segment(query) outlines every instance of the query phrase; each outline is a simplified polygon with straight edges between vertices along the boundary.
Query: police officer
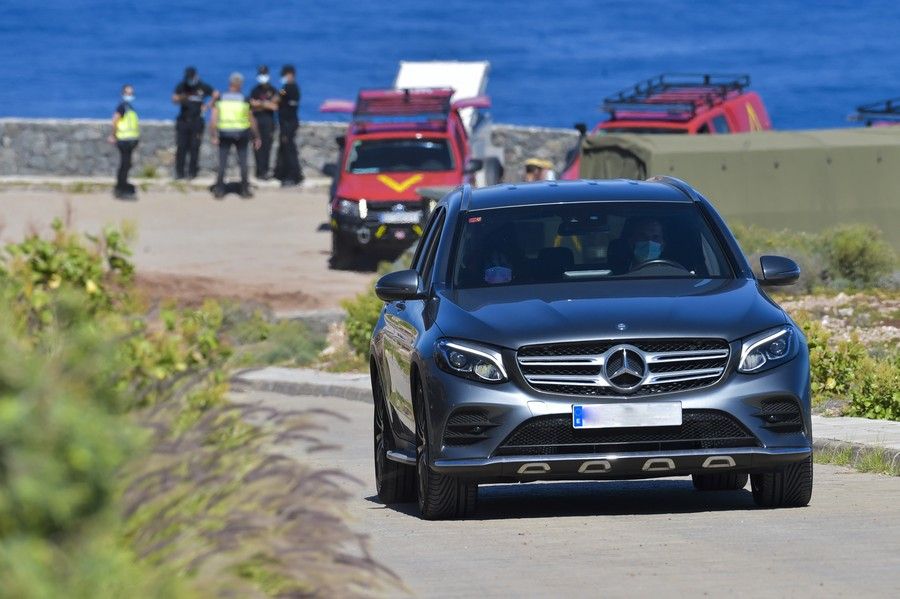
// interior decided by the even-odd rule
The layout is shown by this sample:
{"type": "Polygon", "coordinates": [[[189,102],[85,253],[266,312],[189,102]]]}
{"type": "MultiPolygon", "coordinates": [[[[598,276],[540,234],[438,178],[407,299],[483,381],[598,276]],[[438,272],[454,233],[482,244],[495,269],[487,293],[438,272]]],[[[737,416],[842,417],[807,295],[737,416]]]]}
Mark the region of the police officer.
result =
{"type": "Polygon", "coordinates": [[[281,68],[281,79],[282,87],[279,93],[278,113],[279,117],[279,144],[276,163],[275,176],[280,180],[283,187],[298,185],[304,178],[299,161],[298,152],[295,140],[295,135],[299,125],[298,110],[301,96],[301,92],[296,80],[295,66],[287,64],[281,68]]]}
{"type": "Polygon", "coordinates": [[[176,122],[176,148],[175,179],[196,178],[198,171],[198,157],[205,123],[203,117],[217,93],[212,87],[200,79],[195,67],[190,66],[185,69],[183,80],[177,84],[172,97],[172,102],[181,107],[176,122]],[[186,174],[185,170],[186,158],[189,162],[186,174]]]}
{"type": "Polygon", "coordinates": [[[247,149],[252,137],[254,148],[259,150],[260,140],[256,122],[250,108],[250,102],[241,91],[244,79],[240,73],[234,72],[229,78],[229,90],[222,94],[213,106],[211,122],[212,143],[219,146],[219,158],[217,179],[212,191],[216,198],[222,198],[225,194],[226,189],[224,180],[230,146],[235,146],[237,153],[241,179],[239,195],[245,198],[253,197],[248,180],[248,162],[247,149]]]}
{"type": "Polygon", "coordinates": [[[269,178],[270,158],[275,129],[275,113],[278,108],[278,91],[269,82],[270,78],[268,65],[262,65],[258,67],[257,79],[258,84],[250,92],[250,104],[259,129],[260,139],[260,147],[255,151],[256,179],[265,180],[269,178]]]}
{"type": "Polygon", "coordinates": [[[121,199],[133,199],[135,195],[135,187],[127,182],[128,174],[132,164],[132,154],[139,141],[139,126],[138,117],[132,105],[135,99],[134,88],[131,84],[125,84],[122,89],[121,101],[112,116],[112,125],[113,133],[108,137],[109,142],[116,145],[120,155],[120,161],[117,173],[117,180],[114,190],[114,197],[121,199]]]}

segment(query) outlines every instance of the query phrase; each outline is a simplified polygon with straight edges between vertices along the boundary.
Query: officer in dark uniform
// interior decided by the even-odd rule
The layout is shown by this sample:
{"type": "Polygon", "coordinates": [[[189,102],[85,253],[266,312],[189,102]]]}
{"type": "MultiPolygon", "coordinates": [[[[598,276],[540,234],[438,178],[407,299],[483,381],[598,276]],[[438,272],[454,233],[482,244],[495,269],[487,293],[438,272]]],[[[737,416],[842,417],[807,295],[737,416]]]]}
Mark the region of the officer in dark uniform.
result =
{"type": "Polygon", "coordinates": [[[270,159],[275,130],[275,113],[278,109],[278,91],[269,82],[270,78],[268,65],[262,65],[258,68],[257,79],[257,84],[250,92],[250,104],[259,129],[260,141],[260,147],[255,151],[256,179],[265,180],[269,178],[270,159]]]}
{"type": "Polygon", "coordinates": [[[117,179],[114,191],[114,196],[119,199],[135,199],[135,187],[127,182],[128,174],[132,165],[132,154],[139,141],[139,122],[137,114],[132,105],[135,99],[134,86],[125,84],[122,89],[121,101],[114,112],[112,118],[112,133],[109,137],[109,142],[116,145],[120,155],[120,161],[117,173],[117,179]]]}
{"type": "Polygon", "coordinates": [[[278,111],[280,128],[278,153],[276,163],[275,176],[280,180],[283,187],[295,186],[304,180],[299,160],[298,151],[295,141],[295,137],[299,124],[298,112],[301,96],[300,88],[296,82],[296,73],[293,65],[284,65],[281,70],[281,77],[282,87],[279,93],[278,111]]]}
{"type": "Polygon", "coordinates": [[[190,66],[185,69],[183,80],[177,84],[172,97],[172,102],[181,107],[176,122],[176,160],[175,175],[176,179],[193,178],[197,176],[199,152],[205,123],[203,115],[217,95],[216,91],[208,84],[200,80],[199,76],[195,67],[190,66]],[[189,163],[186,174],[185,167],[186,158],[189,163]]]}

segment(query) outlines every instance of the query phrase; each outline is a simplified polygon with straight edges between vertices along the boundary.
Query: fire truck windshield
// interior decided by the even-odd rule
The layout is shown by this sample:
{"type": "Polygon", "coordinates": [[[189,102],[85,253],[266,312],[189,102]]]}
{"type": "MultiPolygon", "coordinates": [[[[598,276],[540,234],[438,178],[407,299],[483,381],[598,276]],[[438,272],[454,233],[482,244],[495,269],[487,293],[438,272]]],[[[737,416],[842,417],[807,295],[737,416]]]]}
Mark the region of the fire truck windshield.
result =
{"type": "Polygon", "coordinates": [[[348,172],[355,174],[372,174],[388,172],[435,171],[448,171],[454,169],[454,160],[446,139],[422,139],[397,139],[359,140],[354,143],[349,154],[347,165],[348,172]]]}

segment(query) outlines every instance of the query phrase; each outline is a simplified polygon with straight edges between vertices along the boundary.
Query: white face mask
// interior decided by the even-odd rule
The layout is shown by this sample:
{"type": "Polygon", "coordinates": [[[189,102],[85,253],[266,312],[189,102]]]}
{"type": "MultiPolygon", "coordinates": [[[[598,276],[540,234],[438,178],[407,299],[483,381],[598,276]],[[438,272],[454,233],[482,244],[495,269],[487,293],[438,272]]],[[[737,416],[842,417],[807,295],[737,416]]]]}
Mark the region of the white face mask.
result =
{"type": "Polygon", "coordinates": [[[270,78],[268,74],[259,74],[256,79],[257,79],[258,83],[262,84],[266,84],[269,82],[270,78]]]}
{"type": "Polygon", "coordinates": [[[635,244],[634,251],[634,255],[637,260],[641,262],[645,262],[657,259],[661,256],[662,244],[654,241],[640,241],[635,244]]]}
{"type": "Polygon", "coordinates": [[[130,103],[135,101],[135,96],[133,95],[127,95],[127,94],[122,96],[122,101],[130,103]]]}
{"type": "Polygon", "coordinates": [[[288,77],[286,76],[282,76],[280,79],[281,84],[284,85],[288,83],[289,81],[288,77]]]}

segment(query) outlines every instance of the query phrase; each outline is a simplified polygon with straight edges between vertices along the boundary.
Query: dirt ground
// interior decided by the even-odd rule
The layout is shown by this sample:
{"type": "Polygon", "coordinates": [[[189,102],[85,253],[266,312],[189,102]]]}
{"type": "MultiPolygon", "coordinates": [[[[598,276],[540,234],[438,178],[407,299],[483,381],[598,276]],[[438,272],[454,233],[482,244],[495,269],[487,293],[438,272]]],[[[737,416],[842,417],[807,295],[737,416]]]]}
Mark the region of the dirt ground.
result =
{"type": "Polygon", "coordinates": [[[139,283],[152,299],[172,298],[193,304],[211,296],[263,302],[280,311],[336,308],[341,299],[355,295],[370,283],[374,274],[329,270],[330,233],[319,228],[326,220],[326,189],[259,189],[250,201],[231,195],[219,201],[205,191],[153,190],[141,193],[137,202],[115,201],[108,192],[78,193],[0,188],[0,243],[21,240],[28,231],[48,232],[53,218],[60,217],[77,230],[95,234],[106,224],[133,223],[138,236],[133,245],[139,283]]]}

